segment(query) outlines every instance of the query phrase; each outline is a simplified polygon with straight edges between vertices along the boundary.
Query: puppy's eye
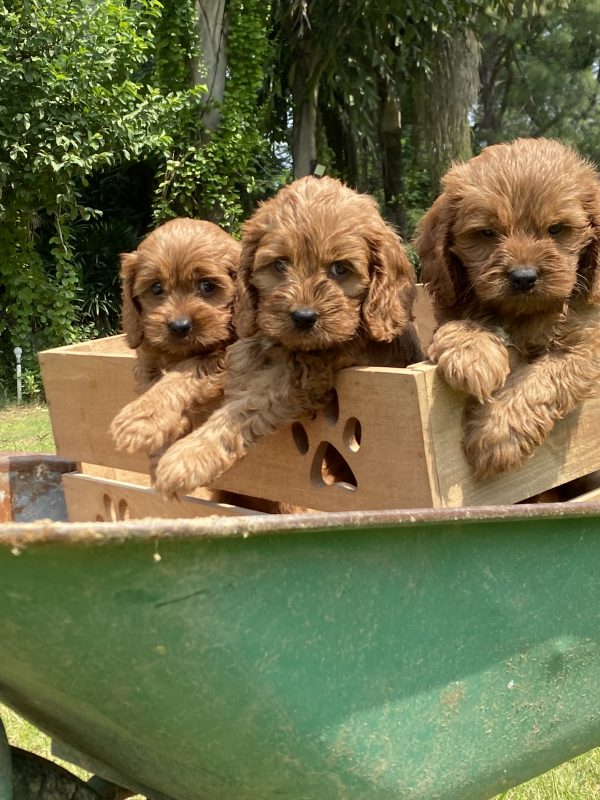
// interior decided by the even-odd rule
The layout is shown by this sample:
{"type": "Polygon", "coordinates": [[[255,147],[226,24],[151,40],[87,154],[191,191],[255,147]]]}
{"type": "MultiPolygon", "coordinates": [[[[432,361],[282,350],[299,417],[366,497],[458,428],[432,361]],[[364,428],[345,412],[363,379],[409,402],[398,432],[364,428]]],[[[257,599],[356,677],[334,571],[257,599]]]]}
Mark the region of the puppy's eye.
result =
{"type": "Polygon", "coordinates": [[[551,236],[555,236],[559,234],[563,231],[564,227],[565,226],[561,223],[557,223],[552,225],[548,227],[548,232],[551,236]]]}
{"type": "Polygon", "coordinates": [[[335,262],[331,265],[329,269],[329,273],[330,277],[335,278],[339,278],[345,275],[350,271],[350,266],[346,263],[341,261],[339,262],[335,262]]]}
{"type": "Polygon", "coordinates": [[[497,236],[497,234],[495,230],[490,228],[486,228],[479,231],[479,232],[483,237],[488,238],[493,238],[497,236]]]}
{"type": "Polygon", "coordinates": [[[286,273],[288,267],[288,263],[284,260],[278,260],[273,263],[273,268],[277,273],[282,274],[286,273]]]}
{"type": "Polygon", "coordinates": [[[153,294],[158,296],[162,294],[164,290],[162,285],[160,282],[156,282],[150,286],[150,289],[153,294]]]}
{"type": "Polygon", "coordinates": [[[217,289],[217,285],[213,282],[209,280],[202,280],[198,285],[198,292],[204,296],[208,296],[212,294],[217,289]]]}

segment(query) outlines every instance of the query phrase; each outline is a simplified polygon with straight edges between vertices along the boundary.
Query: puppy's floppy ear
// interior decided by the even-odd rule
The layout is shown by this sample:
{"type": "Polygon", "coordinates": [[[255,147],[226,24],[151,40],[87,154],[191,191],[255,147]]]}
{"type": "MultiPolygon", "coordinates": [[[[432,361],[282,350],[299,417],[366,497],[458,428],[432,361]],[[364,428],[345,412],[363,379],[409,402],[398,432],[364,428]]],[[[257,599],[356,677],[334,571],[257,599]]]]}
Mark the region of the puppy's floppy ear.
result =
{"type": "Polygon", "coordinates": [[[129,347],[134,349],[140,346],[144,338],[144,334],[141,317],[141,309],[133,293],[135,276],[138,263],[138,252],[124,253],[120,255],[122,287],[122,325],[129,347]]]}
{"type": "Polygon", "coordinates": [[[412,307],[416,294],[414,270],[405,252],[400,239],[393,229],[381,221],[374,230],[369,232],[368,236],[371,252],[371,280],[367,294],[362,307],[363,322],[370,336],[377,341],[390,341],[400,334],[412,317],[412,307]]]}
{"type": "Polygon", "coordinates": [[[591,304],[600,305],[600,187],[594,182],[593,189],[589,192],[588,202],[583,204],[587,207],[590,222],[590,226],[592,234],[591,241],[582,252],[579,259],[578,270],[583,294],[591,304]]]}
{"type": "Polygon", "coordinates": [[[229,275],[234,282],[237,282],[240,267],[241,247],[241,242],[235,241],[236,247],[234,251],[232,248],[232,256],[231,261],[228,267],[228,271],[229,275]]]}
{"type": "Polygon", "coordinates": [[[250,280],[256,252],[265,228],[263,221],[264,214],[260,208],[243,226],[242,244],[237,279],[237,289],[233,312],[233,323],[236,334],[240,338],[245,338],[254,335],[257,331],[256,317],[257,303],[256,289],[251,285],[250,280]]]}
{"type": "Polygon", "coordinates": [[[414,245],[419,257],[421,270],[420,278],[439,305],[451,307],[457,303],[459,291],[459,278],[457,270],[457,259],[450,251],[450,234],[454,213],[448,195],[444,191],[434,202],[419,223],[414,245]]]}
{"type": "Polygon", "coordinates": [[[582,253],[579,259],[578,271],[581,278],[582,290],[583,295],[592,305],[600,305],[600,228],[594,227],[594,236],[591,242],[582,253]]]}

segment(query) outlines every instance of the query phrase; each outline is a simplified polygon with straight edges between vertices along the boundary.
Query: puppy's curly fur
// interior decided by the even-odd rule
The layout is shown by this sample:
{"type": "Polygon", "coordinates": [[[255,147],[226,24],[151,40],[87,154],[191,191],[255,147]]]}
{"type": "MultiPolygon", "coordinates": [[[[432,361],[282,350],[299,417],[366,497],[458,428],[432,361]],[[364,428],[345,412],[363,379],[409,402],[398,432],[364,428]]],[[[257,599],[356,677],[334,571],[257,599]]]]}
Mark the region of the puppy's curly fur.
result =
{"type": "Polygon", "coordinates": [[[118,449],[131,452],[144,451],[154,454],[191,430],[194,425],[206,418],[222,394],[225,347],[233,340],[232,312],[241,245],[218,226],[206,221],[178,218],[166,222],[147,236],[135,252],[121,255],[123,325],[129,346],[136,349],[135,377],[140,396],[122,409],[112,422],[111,431],[118,449]]]}
{"type": "Polygon", "coordinates": [[[443,180],[443,191],[422,220],[415,244],[421,259],[423,280],[433,296],[439,326],[428,353],[450,386],[473,395],[465,408],[464,451],[478,479],[518,468],[545,439],[557,421],[565,417],[579,401],[593,394],[600,372],[600,179],[592,166],[558,141],[542,139],[519,139],[511,143],[491,146],[465,164],[452,167],[443,180]]]}
{"type": "Polygon", "coordinates": [[[175,444],[158,461],[155,485],[166,494],[188,491],[196,487],[209,485],[244,455],[257,440],[325,403],[338,370],[345,367],[370,364],[403,366],[422,358],[412,319],[415,284],[413,269],[395,232],[382,220],[374,199],[351,190],[335,179],[308,177],[295,181],[262,205],[244,227],[235,316],[236,331],[241,338],[227,350],[225,401],[203,426],[175,444]]]}

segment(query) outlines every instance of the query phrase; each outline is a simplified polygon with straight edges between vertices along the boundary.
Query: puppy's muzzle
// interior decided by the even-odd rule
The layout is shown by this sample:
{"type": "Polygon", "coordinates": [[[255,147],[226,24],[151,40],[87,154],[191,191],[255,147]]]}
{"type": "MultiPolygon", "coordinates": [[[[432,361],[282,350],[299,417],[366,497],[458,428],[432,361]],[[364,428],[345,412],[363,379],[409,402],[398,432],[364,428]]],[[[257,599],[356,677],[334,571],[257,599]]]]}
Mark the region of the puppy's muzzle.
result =
{"type": "Polygon", "coordinates": [[[527,292],[533,289],[534,286],[538,279],[538,273],[535,268],[526,266],[519,266],[509,272],[508,276],[511,286],[515,291],[522,292],[527,292]]]}
{"type": "Polygon", "coordinates": [[[192,323],[190,319],[181,317],[183,318],[177,318],[169,322],[168,327],[170,332],[177,337],[182,338],[188,335],[192,328],[192,323]]]}
{"type": "Polygon", "coordinates": [[[302,307],[304,308],[299,308],[291,312],[291,318],[295,327],[301,330],[309,330],[313,328],[317,321],[319,315],[314,309],[302,307]]]}

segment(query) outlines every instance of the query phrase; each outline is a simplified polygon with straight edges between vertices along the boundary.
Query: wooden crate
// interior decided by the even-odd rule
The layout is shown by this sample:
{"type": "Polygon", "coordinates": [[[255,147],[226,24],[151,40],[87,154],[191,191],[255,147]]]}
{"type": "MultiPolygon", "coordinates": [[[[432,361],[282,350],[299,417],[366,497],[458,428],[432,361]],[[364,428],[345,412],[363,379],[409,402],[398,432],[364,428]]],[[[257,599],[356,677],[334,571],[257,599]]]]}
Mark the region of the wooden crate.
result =
{"type": "MultiPolygon", "coordinates": [[[[452,391],[438,375],[435,367],[425,362],[402,369],[367,367],[342,370],[338,375],[333,402],[313,418],[304,418],[263,441],[219,480],[214,488],[326,511],[459,506],[513,503],[600,469],[600,451],[595,441],[600,415],[600,398],[587,401],[559,424],[522,470],[480,482],[474,480],[461,448],[464,395],[452,391]]],[[[139,477],[134,481],[121,481],[137,487],[140,503],[128,502],[157,516],[157,499],[148,488],[148,457],[115,452],[108,431],[111,420],[121,407],[135,396],[132,369],[135,356],[121,336],[41,352],[40,361],[58,454],[64,458],[129,472],[139,477]]],[[[200,497],[163,510],[165,517],[199,513],[242,513],[240,509],[215,507],[200,497]]],[[[432,328],[431,314],[425,296],[420,292],[416,312],[422,339],[428,341],[432,328]]],[[[114,498],[115,486],[111,483],[96,515],[119,514],[119,498],[114,498]]],[[[81,480],[69,493],[94,492],[98,506],[98,481],[110,480],[110,476],[95,474],[95,481],[81,480]]]]}
{"type": "Polygon", "coordinates": [[[171,500],[165,499],[148,486],[140,483],[103,477],[83,471],[64,474],[62,479],[69,520],[73,522],[92,521],[118,521],[148,517],[173,518],[216,516],[235,516],[260,513],[249,509],[197,497],[185,497],[171,500]]]}

